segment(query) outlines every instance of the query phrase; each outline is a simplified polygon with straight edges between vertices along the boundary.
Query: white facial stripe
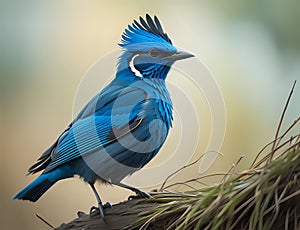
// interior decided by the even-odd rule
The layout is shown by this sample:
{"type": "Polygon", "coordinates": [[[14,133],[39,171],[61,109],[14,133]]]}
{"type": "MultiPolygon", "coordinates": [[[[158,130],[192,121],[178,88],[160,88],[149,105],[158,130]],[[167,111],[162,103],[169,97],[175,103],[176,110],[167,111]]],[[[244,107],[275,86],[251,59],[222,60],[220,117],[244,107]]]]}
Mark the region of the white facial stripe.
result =
{"type": "Polygon", "coordinates": [[[143,77],[143,75],[135,68],[134,63],[134,59],[140,54],[137,54],[133,56],[129,63],[130,70],[135,74],[135,76],[139,77],[143,77]]]}

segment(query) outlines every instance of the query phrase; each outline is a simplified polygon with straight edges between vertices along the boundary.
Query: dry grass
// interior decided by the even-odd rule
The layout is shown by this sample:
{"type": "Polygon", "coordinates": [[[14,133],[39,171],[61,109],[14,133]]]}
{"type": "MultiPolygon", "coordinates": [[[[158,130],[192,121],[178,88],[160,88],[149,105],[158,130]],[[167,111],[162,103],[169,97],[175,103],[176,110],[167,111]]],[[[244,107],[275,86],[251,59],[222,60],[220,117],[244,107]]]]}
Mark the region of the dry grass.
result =
{"type": "MultiPolygon", "coordinates": [[[[300,229],[300,136],[299,129],[300,117],[298,117],[288,129],[281,131],[282,123],[295,86],[294,84],[291,91],[283,111],[274,140],[264,147],[257,155],[249,169],[242,172],[236,172],[234,166],[229,172],[224,174],[224,178],[219,184],[198,189],[194,188],[189,191],[181,193],[176,193],[165,191],[174,185],[168,185],[167,187],[165,182],[159,193],[147,201],[159,203],[158,206],[151,210],[140,214],[140,219],[131,226],[131,228],[150,229],[148,228],[158,229],[157,226],[164,229],[253,229],[257,230],[280,229],[300,229]],[[290,136],[292,131],[296,131],[297,135],[290,136]]],[[[201,178],[192,178],[194,179],[178,183],[188,185],[196,181],[201,183],[201,178]]]]}

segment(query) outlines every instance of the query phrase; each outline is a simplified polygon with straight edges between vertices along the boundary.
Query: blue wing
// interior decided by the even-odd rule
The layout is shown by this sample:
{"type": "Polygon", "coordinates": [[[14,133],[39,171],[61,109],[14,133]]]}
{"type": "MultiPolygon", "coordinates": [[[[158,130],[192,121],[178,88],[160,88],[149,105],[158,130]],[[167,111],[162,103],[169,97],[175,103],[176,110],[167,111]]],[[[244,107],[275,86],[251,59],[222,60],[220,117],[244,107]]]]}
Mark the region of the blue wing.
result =
{"type": "MultiPolygon", "coordinates": [[[[39,161],[29,169],[29,172],[34,173],[44,169],[46,173],[65,163],[100,149],[112,143],[120,136],[127,132],[126,127],[130,129],[137,128],[137,126],[145,116],[144,105],[147,95],[143,89],[131,87],[123,87],[125,85],[111,84],[110,87],[106,87],[102,92],[97,95],[90,101],[58,139],[38,160],[39,161]]],[[[146,135],[146,132],[141,132],[138,136],[146,135]]]]}

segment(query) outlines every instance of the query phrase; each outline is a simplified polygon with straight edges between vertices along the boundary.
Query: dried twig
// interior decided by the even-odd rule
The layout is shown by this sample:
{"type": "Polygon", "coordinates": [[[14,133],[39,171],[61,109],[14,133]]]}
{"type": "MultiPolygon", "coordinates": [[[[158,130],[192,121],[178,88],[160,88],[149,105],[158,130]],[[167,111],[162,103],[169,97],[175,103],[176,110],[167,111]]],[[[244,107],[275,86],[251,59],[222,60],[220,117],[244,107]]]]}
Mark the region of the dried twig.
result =
{"type": "Polygon", "coordinates": [[[36,213],[37,214],[35,214],[37,218],[47,225],[49,227],[52,229],[54,229],[54,226],[52,225],[46,220],[41,216],[40,215],[36,213]]]}
{"type": "MultiPolygon", "coordinates": [[[[213,152],[217,153],[222,156],[223,156],[223,154],[219,152],[215,151],[209,151],[205,153],[204,154],[199,156],[196,160],[186,165],[185,165],[169,175],[164,181],[161,186],[159,190],[159,191],[163,191],[165,188],[165,186],[167,182],[170,178],[174,176],[178,173],[185,169],[194,165],[200,161],[203,157],[209,153],[213,152]]],[[[168,187],[170,187],[169,185],[168,187]]]]}
{"type": "MultiPolygon", "coordinates": [[[[287,100],[282,113],[278,127],[276,131],[274,140],[277,140],[281,127],[283,120],[285,115],[291,98],[297,81],[295,80],[292,87],[287,100]]],[[[279,142],[277,144],[277,141],[274,141],[273,143],[272,150],[272,154],[270,155],[269,162],[273,159],[274,151],[275,148],[279,142]]]]}

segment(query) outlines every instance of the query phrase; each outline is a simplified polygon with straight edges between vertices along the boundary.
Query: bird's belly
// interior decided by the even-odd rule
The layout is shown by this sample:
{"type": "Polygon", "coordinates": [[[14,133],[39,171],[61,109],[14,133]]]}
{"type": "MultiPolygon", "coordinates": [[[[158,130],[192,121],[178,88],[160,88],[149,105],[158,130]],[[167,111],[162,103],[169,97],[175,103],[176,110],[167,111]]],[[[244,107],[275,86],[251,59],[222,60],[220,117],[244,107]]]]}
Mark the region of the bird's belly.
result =
{"type": "Polygon", "coordinates": [[[152,158],[147,159],[147,157],[140,157],[138,154],[140,153],[134,153],[129,151],[125,151],[121,153],[122,157],[126,158],[123,163],[117,160],[104,150],[102,150],[83,157],[83,159],[88,167],[88,170],[85,169],[81,174],[79,171],[79,175],[89,182],[93,182],[96,179],[101,179],[108,182],[115,183],[122,181],[126,177],[132,174],[141,168],[145,164],[151,160],[152,158]],[[126,160],[133,162],[131,165],[127,165],[126,160]]]}
{"type": "Polygon", "coordinates": [[[90,177],[93,173],[95,175],[91,177],[95,177],[109,182],[116,183],[122,181],[126,177],[132,174],[141,168],[151,160],[157,153],[161,147],[165,140],[167,133],[164,129],[157,129],[157,126],[155,130],[149,129],[150,136],[144,139],[136,138],[137,133],[132,132],[132,133],[122,137],[118,139],[112,143],[96,151],[82,156],[82,158],[90,169],[83,172],[78,174],[85,179],[90,177]]]}

